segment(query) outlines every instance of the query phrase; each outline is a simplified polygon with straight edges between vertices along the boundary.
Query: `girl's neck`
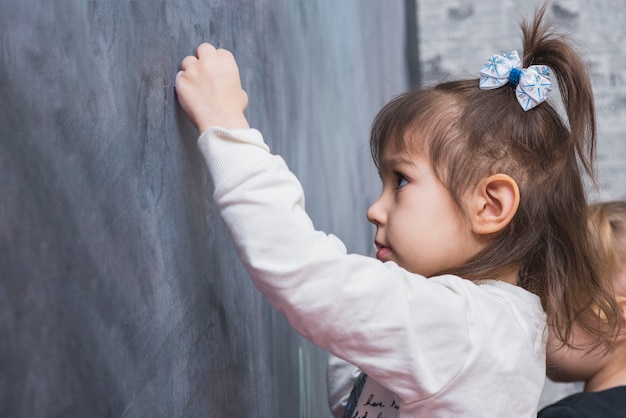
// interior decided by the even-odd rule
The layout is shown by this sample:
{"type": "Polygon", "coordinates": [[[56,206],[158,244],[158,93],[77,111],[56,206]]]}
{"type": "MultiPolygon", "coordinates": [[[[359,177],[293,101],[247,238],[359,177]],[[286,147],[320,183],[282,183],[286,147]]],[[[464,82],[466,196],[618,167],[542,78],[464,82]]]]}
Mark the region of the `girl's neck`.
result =
{"type": "Polygon", "coordinates": [[[607,355],[609,357],[605,366],[597,373],[585,382],[584,389],[585,392],[596,392],[620,386],[626,386],[626,356],[623,355],[624,349],[624,344],[615,343],[616,344],[607,355]]]}
{"type": "Polygon", "coordinates": [[[516,268],[505,274],[500,279],[500,280],[510,284],[517,285],[518,285],[519,273],[519,269],[516,268]]]}

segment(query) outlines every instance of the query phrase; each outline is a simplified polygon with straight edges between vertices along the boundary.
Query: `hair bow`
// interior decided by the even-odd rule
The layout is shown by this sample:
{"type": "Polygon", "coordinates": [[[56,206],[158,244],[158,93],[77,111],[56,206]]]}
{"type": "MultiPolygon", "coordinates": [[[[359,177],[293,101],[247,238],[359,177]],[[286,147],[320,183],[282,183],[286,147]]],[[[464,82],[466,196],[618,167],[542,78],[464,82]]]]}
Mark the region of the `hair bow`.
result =
{"type": "Polygon", "coordinates": [[[516,96],[519,103],[525,111],[533,108],[547,99],[547,95],[551,89],[552,84],[549,77],[549,68],[544,65],[531,65],[526,69],[522,68],[521,61],[517,51],[510,51],[503,56],[495,54],[485,63],[480,72],[481,76],[479,86],[482,89],[489,89],[498,88],[509,82],[515,87],[516,96]]]}

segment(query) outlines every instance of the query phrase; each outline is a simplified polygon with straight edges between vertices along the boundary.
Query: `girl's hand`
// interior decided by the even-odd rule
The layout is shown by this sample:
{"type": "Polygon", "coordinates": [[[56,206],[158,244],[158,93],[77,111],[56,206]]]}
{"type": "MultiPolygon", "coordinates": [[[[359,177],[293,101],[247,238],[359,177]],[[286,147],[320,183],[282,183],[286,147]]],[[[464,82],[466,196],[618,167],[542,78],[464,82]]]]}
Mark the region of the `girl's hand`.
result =
{"type": "Polygon", "coordinates": [[[211,44],[203,43],[197,49],[196,56],[186,56],[182,62],[182,70],[177,73],[175,85],[179,103],[191,121],[201,133],[211,126],[219,126],[227,129],[250,128],[244,114],[248,101],[248,96],[242,88],[237,64],[231,52],[224,49],[216,49],[211,44]]]}

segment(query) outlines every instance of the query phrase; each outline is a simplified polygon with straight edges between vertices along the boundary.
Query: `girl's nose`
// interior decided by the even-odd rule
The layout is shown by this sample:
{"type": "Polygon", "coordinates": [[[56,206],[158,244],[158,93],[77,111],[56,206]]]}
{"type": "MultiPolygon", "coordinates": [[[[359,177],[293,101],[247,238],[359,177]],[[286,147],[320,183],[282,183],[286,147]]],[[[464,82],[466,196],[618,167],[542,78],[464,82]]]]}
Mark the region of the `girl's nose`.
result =
{"type": "Polygon", "coordinates": [[[386,217],[382,202],[382,195],[371,205],[367,211],[367,219],[373,224],[377,226],[383,225],[386,221],[386,217]]]}

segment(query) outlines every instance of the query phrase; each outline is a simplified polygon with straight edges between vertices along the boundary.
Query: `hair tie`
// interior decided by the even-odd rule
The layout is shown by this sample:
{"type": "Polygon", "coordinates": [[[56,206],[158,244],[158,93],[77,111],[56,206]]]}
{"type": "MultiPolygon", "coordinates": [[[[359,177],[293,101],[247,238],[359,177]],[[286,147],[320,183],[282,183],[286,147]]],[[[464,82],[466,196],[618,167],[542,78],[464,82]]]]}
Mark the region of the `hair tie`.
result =
{"type": "Polygon", "coordinates": [[[485,63],[480,72],[481,77],[479,85],[480,89],[492,89],[501,87],[509,82],[515,89],[516,96],[519,103],[525,111],[530,110],[547,99],[548,94],[551,90],[552,84],[549,77],[549,68],[544,65],[532,65],[526,69],[522,68],[521,61],[517,51],[510,51],[503,56],[495,54],[485,63]]]}
{"type": "Polygon", "coordinates": [[[512,68],[510,71],[509,76],[509,81],[515,88],[519,84],[519,80],[522,74],[522,71],[516,68],[512,68]]]}

